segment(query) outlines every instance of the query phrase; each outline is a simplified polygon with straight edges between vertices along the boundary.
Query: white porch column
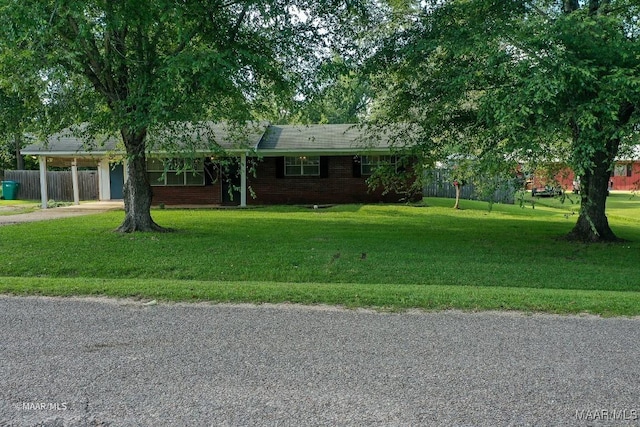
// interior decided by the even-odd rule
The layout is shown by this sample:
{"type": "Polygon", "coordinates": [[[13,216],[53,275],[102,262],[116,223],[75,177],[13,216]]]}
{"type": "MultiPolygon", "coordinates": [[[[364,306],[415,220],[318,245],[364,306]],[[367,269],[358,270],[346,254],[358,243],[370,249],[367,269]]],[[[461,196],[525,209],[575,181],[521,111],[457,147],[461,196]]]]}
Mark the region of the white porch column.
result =
{"type": "Polygon", "coordinates": [[[241,156],[241,168],[240,173],[241,171],[240,200],[240,207],[247,207],[247,157],[245,152],[241,156]]]}
{"type": "Polygon", "coordinates": [[[77,161],[74,157],[71,167],[72,171],[72,181],[73,191],[74,203],[75,205],[79,205],[79,191],[78,174],[77,161]]]}
{"type": "Polygon", "coordinates": [[[123,182],[125,185],[128,180],[128,161],[125,157],[122,162],[123,166],[123,182]]]}
{"type": "Polygon", "coordinates": [[[110,170],[109,163],[108,159],[101,159],[98,165],[98,171],[99,193],[99,200],[103,201],[106,200],[110,200],[110,170]]]}
{"type": "Polygon", "coordinates": [[[40,156],[39,159],[40,183],[41,195],[41,206],[43,210],[47,208],[48,197],[47,178],[47,160],[46,156],[40,156]]]}

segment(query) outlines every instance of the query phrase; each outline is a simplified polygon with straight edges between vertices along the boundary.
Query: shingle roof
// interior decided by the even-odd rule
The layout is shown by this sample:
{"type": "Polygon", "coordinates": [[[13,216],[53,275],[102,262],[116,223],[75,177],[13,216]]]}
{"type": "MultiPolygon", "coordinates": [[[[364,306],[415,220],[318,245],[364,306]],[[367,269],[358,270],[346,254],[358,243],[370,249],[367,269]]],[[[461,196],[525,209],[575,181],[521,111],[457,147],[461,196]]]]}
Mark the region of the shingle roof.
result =
{"type": "Polygon", "coordinates": [[[58,133],[51,136],[44,142],[40,142],[28,145],[21,150],[22,154],[27,155],[50,154],[78,154],[82,155],[95,154],[102,154],[108,152],[116,151],[118,140],[113,137],[99,137],[92,139],[90,144],[78,134],[69,129],[66,129],[58,133]]]}
{"type": "Polygon", "coordinates": [[[362,130],[355,125],[349,124],[326,124],[322,125],[298,125],[270,126],[267,130],[262,140],[258,146],[259,150],[270,151],[306,152],[315,151],[347,151],[354,152],[369,148],[378,148],[385,149],[389,147],[388,142],[382,141],[372,146],[371,142],[367,141],[362,130]]]}
{"type": "MultiPolygon", "coordinates": [[[[236,128],[223,124],[208,122],[197,125],[189,124],[180,125],[170,131],[175,135],[171,140],[176,144],[170,147],[161,141],[169,140],[165,136],[156,140],[150,135],[147,147],[150,153],[171,152],[177,146],[198,152],[215,152],[216,145],[226,150],[233,151],[255,150],[266,156],[284,153],[352,153],[370,151],[388,151],[390,145],[385,138],[378,141],[365,140],[363,131],[355,125],[348,124],[328,125],[269,125],[261,123],[242,129],[236,128]]],[[[44,143],[30,144],[21,151],[26,155],[72,156],[95,156],[109,153],[123,154],[124,150],[120,139],[100,137],[93,138],[88,145],[88,139],[68,129],[50,137],[44,143]]]]}
{"type": "Polygon", "coordinates": [[[179,123],[171,129],[161,132],[165,135],[155,140],[151,133],[146,147],[151,152],[162,152],[167,146],[166,141],[171,141],[175,145],[168,147],[173,150],[182,148],[191,149],[200,152],[213,152],[221,148],[225,150],[239,150],[243,151],[256,149],[268,125],[267,123],[255,123],[244,125],[237,125],[209,122],[196,123],[179,123]]]}
{"type": "MultiPolygon", "coordinates": [[[[172,148],[183,146],[193,150],[211,152],[215,150],[215,144],[226,150],[242,149],[244,150],[256,148],[264,133],[267,124],[259,124],[248,126],[243,129],[219,123],[206,122],[206,123],[179,125],[170,130],[166,130],[162,132],[172,134],[172,138],[164,138],[175,143],[174,147],[159,143],[160,139],[155,139],[152,133],[149,138],[148,147],[151,152],[162,152],[172,148]]],[[[116,153],[124,153],[124,148],[120,138],[110,137],[100,137],[90,138],[82,134],[82,127],[74,130],[66,129],[49,137],[46,141],[28,145],[21,152],[26,155],[46,154],[51,155],[98,155],[111,152],[116,153]]]]}

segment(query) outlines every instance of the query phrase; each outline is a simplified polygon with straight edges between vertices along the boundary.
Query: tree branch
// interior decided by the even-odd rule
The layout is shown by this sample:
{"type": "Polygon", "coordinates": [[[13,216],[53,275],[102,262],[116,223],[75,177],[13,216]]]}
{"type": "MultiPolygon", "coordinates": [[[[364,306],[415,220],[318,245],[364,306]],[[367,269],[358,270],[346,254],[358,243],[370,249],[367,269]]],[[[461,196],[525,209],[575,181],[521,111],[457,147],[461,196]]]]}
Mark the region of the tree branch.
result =
{"type": "Polygon", "coordinates": [[[97,91],[105,97],[109,106],[113,108],[118,99],[118,93],[117,86],[112,74],[108,72],[109,68],[106,57],[102,57],[97,46],[95,39],[89,36],[85,37],[80,31],[80,28],[77,22],[71,15],[67,15],[66,20],[70,29],[75,38],[67,37],[71,43],[77,43],[87,60],[79,60],[85,75],[95,87],[97,91]]]}
{"type": "Polygon", "coordinates": [[[530,4],[531,9],[533,10],[539,15],[545,18],[552,20],[552,19],[551,15],[543,10],[538,6],[535,4],[530,4]]]}
{"type": "Polygon", "coordinates": [[[564,13],[568,14],[573,12],[579,9],[579,5],[578,0],[563,0],[563,9],[564,13]]]}
{"type": "Polygon", "coordinates": [[[229,42],[232,43],[234,42],[237,36],[240,26],[244,20],[248,11],[250,5],[246,4],[245,4],[236,22],[229,32],[229,42]]]}

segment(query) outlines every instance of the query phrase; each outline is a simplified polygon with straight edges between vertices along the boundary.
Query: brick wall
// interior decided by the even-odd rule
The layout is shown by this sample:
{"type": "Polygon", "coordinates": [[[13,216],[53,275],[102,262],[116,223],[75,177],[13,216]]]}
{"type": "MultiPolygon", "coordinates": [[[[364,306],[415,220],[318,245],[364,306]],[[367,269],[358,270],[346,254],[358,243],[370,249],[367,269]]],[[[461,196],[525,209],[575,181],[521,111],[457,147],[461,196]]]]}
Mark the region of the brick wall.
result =
{"type": "Polygon", "coordinates": [[[154,205],[164,204],[169,205],[204,204],[221,204],[221,188],[219,182],[213,185],[199,186],[153,186],[152,189],[153,194],[152,203],[154,205]]]}
{"type": "MultiPolygon", "coordinates": [[[[382,190],[369,191],[366,181],[366,177],[354,177],[353,156],[328,157],[327,177],[282,177],[282,173],[278,173],[278,160],[274,157],[267,157],[256,163],[256,177],[249,175],[246,181],[256,194],[255,200],[248,192],[246,204],[255,205],[284,204],[323,204],[396,202],[400,201],[400,196],[392,192],[386,195],[382,195],[382,190]]],[[[168,205],[193,204],[224,204],[222,197],[222,185],[220,180],[203,186],[156,186],[152,187],[153,194],[152,205],[164,204],[168,205]]],[[[234,201],[228,204],[239,205],[239,200],[234,197],[234,201]]]]}
{"type": "Polygon", "coordinates": [[[353,156],[328,157],[328,174],[327,178],[315,177],[284,177],[278,178],[277,163],[277,158],[267,157],[256,165],[257,177],[248,176],[248,183],[256,194],[256,198],[247,197],[247,203],[256,205],[265,204],[328,204],[351,203],[394,202],[399,201],[399,196],[394,193],[383,196],[381,189],[371,193],[367,188],[366,177],[353,177],[353,156]]]}

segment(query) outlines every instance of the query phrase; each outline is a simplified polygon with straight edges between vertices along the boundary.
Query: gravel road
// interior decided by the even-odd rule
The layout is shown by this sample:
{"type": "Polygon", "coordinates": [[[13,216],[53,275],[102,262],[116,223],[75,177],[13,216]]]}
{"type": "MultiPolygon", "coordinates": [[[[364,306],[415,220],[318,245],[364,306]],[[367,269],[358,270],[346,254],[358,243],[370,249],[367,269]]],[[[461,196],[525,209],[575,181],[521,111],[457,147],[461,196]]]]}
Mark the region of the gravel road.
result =
{"type": "Polygon", "coordinates": [[[368,426],[521,426],[640,425],[640,319],[610,319],[503,313],[469,313],[453,312],[392,314],[322,307],[185,304],[146,305],[138,301],[0,296],[0,425],[5,426],[368,426]]]}

